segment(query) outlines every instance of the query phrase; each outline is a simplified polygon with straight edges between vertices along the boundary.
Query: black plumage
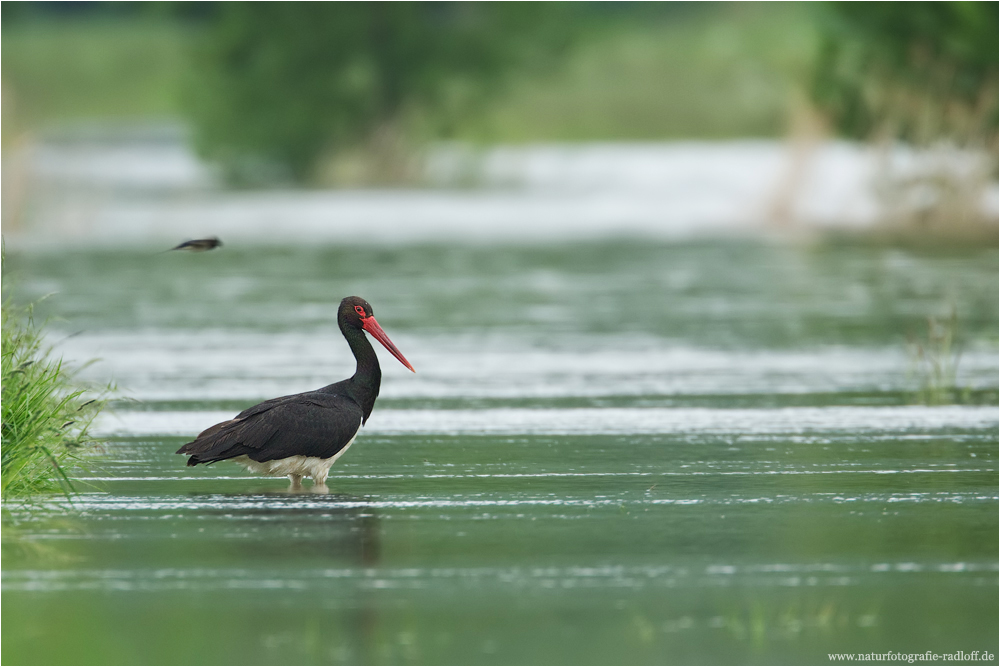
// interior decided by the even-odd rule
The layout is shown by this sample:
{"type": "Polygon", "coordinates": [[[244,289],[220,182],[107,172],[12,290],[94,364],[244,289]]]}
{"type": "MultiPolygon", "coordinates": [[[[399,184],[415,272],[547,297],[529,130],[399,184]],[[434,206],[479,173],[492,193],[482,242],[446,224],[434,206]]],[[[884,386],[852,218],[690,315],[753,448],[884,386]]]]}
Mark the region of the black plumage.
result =
{"type": "Polygon", "coordinates": [[[190,456],[187,466],[236,458],[251,469],[267,474],[288,475],[295,485],[305,476],[310,476],[318,486],[324,484],[330,466],[352,441],[371,413],[380,388],[381,372],[377,357],[364,332],[369,332],[412,372],[412,367],[381,329],[373,316],[370,304],[359,297],[346,297],[338,308],[338,324],[357,361],[356,372],[352,377],[316,390],[267,400],[245,410],[232,419],[210,427],[176,452],[190,456]]]}

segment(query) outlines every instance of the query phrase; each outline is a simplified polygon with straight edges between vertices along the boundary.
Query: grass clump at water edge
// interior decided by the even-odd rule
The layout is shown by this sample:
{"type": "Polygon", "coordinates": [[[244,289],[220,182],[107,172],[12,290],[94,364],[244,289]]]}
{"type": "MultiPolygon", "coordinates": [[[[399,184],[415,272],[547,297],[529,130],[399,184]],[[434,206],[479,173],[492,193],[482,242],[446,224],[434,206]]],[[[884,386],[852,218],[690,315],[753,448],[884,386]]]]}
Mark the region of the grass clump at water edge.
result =
{"type": "Polygon", "coordinates": [[[916,378],[920,385],[914,396],[917,403],[928,405],[937,405],[969,402],[970,388],[961,389],[957,383],[957,372],[961,354],[955,345],[958,323],[957,311],[953,305],[949,314],[946,318],[928,317],[926,339],[911,335],[907,341],[907,349],[911,363],[910,374],[916,378]]]}
{"type": "Polygon", "coordinates": [[[101,398],[88,398],[87,389],[76,386],[61,359],[52,358],[51,351],[43,348],[41,332],[33,320],[31,307],[17,309],[6,298],[2,305],[2,464],[1,469],[3,502],[29,503],[39,495],[60,492],[69,495],[75,488],[66,470],[80,461],[80,456],[93,447],[88,431],[90,424],[105,403],[101,398]]]}

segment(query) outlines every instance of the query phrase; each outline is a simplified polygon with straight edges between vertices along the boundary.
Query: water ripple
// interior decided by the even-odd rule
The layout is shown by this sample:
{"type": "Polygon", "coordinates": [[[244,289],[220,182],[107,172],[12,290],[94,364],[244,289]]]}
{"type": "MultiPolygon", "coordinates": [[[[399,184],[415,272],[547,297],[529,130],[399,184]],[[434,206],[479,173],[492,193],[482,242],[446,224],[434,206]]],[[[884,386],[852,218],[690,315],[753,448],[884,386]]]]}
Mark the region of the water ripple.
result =
{"type": "Polygon", "coordinates": [[[328,568],[296,570],[293,575],[281,570],[237,568],[173,568],[155,569],[3,570],[2,587],[3,592],[57,592],[79,590],[142,592],[169,590],[313,590],[347,583],[363,589],[440,589],[449,585],[463,587],[497,587],[517,590],[563,588],[628,588],[729,585],[734,578],[745,584],[773,586],[829,586],[858,585],[874,577],[920,573],[951,575],[998,572],[998,564],[990,562],[917,562],[907,561],[872,564],[815,563],[685,564],[680,565],[523,567],[486,567],[328,568]]]}
{"type": "MultiPolygon", "coordinates": [[[[571,508],[634,507],[666,505],[707,505],[730,506],[763,504],[848,503],[971,503],[996,502],[1000,497],[996,493],[953,492],[876,493],[835,493],[831,492],[742,496],[697,495],[682,497],[595,496],[591,497],[514,496],[510,494],[494,497],[481,493],[469,496],[385,498],[354,499],[316,494],[286,494],[229,495],[215,494],[193,497],[167,496],[135,496],[100,494],[80,494],[74,502],[74,507],[81,512],[106,513],[110,512],[223,511],[233,512],[289,510],[366,510],[441,508],[462,509],[533,507],[571,508]]],[[[63,504],[53,503],[46,508],[55,514],[63,511],[63,504]]]]}
{"type": "MultiPolygon", "coordinates": [[[[820,432],[867,432],[884,435],[886,431],[905,431],[952,428],[979,429],[996,427],[1000,419],[997,406],[967,406],[950,405],[936,407],[918,406],[872,407],[868,406],[794,407],[771,409],[657,408],[494,409],[474,410],[376,410],[364,431],[379,434],[522,434],[545,435],[626,434],[722,434],[730,435],[801,434],[820,432]]],[[[120,411],[115,414],[101,414],[92,431],[99,436],[192,435],[212,424],[232,418],[234,411],[120,411]]]]}

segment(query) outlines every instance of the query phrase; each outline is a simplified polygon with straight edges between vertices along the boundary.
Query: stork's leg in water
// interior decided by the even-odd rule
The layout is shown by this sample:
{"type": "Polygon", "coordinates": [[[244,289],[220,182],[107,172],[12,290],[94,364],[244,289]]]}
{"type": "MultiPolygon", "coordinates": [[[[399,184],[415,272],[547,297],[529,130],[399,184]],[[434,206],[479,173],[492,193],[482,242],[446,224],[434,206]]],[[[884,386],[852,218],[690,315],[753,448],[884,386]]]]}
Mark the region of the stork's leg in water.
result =
{"type": "Polygon", "coordinates": [[[288,477],[290,480],[290,488],[295,489],[301,488],[302,475],[293,473],[288,475],[288,477]]]}
{"type": "Polygon", "coordinates": [[[327,489],[326,484],[326,480],[329,473],[329,469],[317,471],[313,476],[314,489],[318,491],[323,491],[327,489]]]}

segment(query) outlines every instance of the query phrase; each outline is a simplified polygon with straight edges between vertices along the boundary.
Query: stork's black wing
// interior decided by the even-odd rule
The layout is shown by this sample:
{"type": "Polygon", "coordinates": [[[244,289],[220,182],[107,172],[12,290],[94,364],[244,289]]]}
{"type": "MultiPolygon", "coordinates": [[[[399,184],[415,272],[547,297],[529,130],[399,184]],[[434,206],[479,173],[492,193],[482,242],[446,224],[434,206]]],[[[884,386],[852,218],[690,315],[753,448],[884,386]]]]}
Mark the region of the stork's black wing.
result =
{"type": "Polygon", "coordinates": [[[298,455],[325,458],[333,456],[351,441],[362,424],[363,411],[355,401],[346,396],[316,392],[308,392],[265,401],[242,412],[233,419],[215,425],[205,430],[193,441],[180,448],[177,453],[189,455],[188,466],[213,462],[244,455],[255,461],[262,462],[298,455]]]}

